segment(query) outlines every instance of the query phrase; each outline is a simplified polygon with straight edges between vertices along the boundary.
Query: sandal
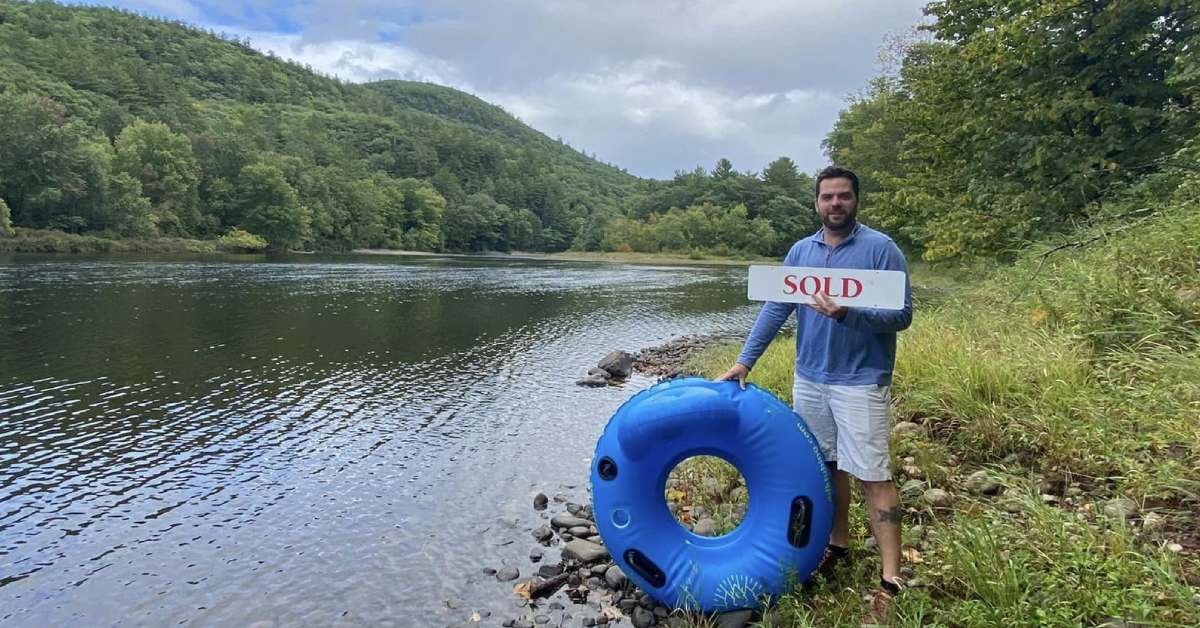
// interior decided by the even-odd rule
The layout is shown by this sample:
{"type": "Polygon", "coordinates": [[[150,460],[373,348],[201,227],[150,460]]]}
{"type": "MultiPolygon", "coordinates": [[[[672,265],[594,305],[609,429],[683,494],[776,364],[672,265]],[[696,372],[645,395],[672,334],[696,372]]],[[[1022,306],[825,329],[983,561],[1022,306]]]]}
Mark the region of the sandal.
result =
{"type": "Polygon", "coordinates": [[[848,563],[850,559],[850,548],[829,544],[826,548],[821,562],[817,569],[817,573],[821,575],[827,580],[832,578],[838,565],[848,563]]]}
{"type": "Polygon", "coordinates": [[[880,587],[882,591],[892,596],[898,595],[902,591],[908,588],[906,581],[902,578],[897,577],[893,580],[889,581],[883,578],[880,579],[880,587]]]}

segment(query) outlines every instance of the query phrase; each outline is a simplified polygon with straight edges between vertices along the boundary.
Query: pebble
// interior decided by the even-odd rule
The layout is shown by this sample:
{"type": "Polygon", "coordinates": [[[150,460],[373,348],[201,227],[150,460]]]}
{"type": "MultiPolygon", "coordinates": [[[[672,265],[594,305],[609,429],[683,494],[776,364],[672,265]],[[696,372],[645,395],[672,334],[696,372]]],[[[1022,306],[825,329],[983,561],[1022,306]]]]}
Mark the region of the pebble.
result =
{"type": "Polygon", "coordinates": [[[495,574],[496,579],[500,581],[509,581],[517,579],[519,576],[519,570],[515,567],[504,567],[495,574]]]}

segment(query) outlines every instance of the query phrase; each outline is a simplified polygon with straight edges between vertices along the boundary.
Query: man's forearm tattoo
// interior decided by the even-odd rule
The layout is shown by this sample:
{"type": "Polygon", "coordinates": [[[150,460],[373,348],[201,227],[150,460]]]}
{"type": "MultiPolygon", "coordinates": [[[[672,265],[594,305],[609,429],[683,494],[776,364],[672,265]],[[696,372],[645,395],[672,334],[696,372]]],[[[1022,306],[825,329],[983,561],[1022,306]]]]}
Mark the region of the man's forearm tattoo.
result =
{"type": "Polygon", "coordinates": [[[883,509],[877,510],[877,518],[880,522],[889,523],[900,523],[902,519],[902,511],[900,506],[896,506],[889,509],[883,509]]]}

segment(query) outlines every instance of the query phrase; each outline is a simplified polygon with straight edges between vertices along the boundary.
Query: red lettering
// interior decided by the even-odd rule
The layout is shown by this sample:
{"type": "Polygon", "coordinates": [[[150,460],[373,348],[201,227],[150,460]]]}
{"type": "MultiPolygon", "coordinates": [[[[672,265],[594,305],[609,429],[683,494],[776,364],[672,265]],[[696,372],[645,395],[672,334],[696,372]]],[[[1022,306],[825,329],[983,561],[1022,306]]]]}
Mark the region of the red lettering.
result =
{"type": "Polygon", "coordinates": [[[852,298],[859,296],[862,292],[863,286],[858,280],[847,277],[843,277],[842,282],[842,287],[843,297],[852,298]],[[854,292],[851,295],[851,288],[854,288],[854,292]]]}
{"type": "Polygon", "coordinates": [[[802,294],[808,296],[818,293],[821,289],[820,278],[813,276],[804,276],[799,283],[799,289],[802,294]],[[807,287],[811,279],[811,288],[807,287]]]}
{"type": "Polygon", "coordinates": [[[824,292],[827,296],[834,297],[840,296],[840,295],[833,293],[831,287],[832,281],[832,277],[824,277],[824,283],[823,288],[824,292]]]}
{"type": "Polygon", "coordinates": [[[785,285],[784,293],[790,295],[795,294],[798,288],[797,284],[795,282],[795,275],[788,275],[784,277],[783,282],[785,285]]]}

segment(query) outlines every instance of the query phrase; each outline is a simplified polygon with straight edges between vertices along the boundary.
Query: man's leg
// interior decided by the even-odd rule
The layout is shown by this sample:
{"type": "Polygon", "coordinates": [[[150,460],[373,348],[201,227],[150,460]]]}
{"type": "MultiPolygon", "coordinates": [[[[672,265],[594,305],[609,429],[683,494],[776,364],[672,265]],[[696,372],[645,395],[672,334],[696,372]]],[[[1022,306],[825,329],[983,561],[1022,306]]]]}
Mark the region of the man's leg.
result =
{"type": "Polygon", "coordinates": [[[849,507],[851,499],[851,487],[850,476],[847,472],[836,469],[836,463],[829,463],[828,467],[833,480],[835,509],[833,526],[829,544],[843,548],[848,548],[850,543],[849,536],[849,507]]]}
{"type": "Polygon", "coordinates": [[[893,481],[862,481],[872,531],[877,541],[881,558],[883,579],[892,582],[899,576],[901,552],[901,532],[900,525],[902,516],[898,494],[893,481]]]}
{"type": "Polygon", "coordinates": [[[837,445],[839,466],[860,480],[864,493],[870,525],[878,544],[881,557],[883,579],[891,583],[899,576],[900,560],[900,527],[901,513],[898,493],[891,479],[889,446],[890,400],[887,388],[874,385],[858,386],[830,386],[830,406],[835,418],[838,435],[837,445]]]}
{"type": "Polygon", "coordinates": [[[804,420],[810,432],[816,440],[827,462],[834,489],[835,513],[834,525],[831,535],[830,544],[841,547],[848,547],[848,511],[850,495],[849,489],[850,485],[849,477],[846,473],[837,471],[837,427],[829,405],[828,389],[826,385],[809,381],[794,374],[793,393],[793,408],[804,420]]]}

